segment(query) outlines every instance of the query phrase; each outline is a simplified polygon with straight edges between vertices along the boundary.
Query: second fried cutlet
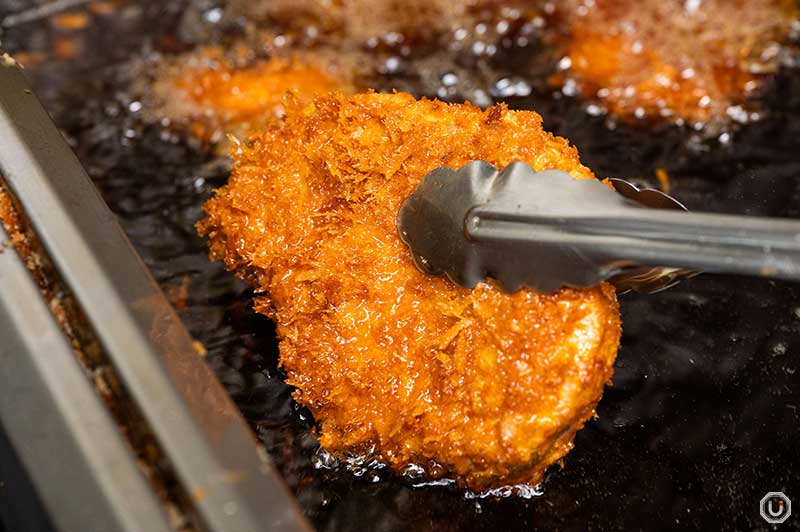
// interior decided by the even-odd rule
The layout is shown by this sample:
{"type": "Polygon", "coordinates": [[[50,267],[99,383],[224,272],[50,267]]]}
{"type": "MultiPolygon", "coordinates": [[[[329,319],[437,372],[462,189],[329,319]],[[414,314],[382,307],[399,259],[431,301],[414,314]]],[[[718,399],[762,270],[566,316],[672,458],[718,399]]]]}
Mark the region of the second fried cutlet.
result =
{"type": "Polygon", "coordinates": [[[161,68],[152,90],[157,101],[158,115],[188,127],[195,136],[205,141],[216,143],[230,133],[242,134],[252,129],[260,129],[281,118],[284,112],[283,100],[287,93],[293,93],[297,99],[309,100],[332,91],[353,91],[348,77],[340,70],[315,57],[275,57],[250,61],[242,66],[237,65],[217,48],[199,50],[178,58],[161,68]]]}
{"type": "Polygon", "coordinates": [[[567,77],[584,97],[595,98],[616,115],[640,118],[665,117],[670,120],[695,125],[720,123],[734,118],[740,120],[748,101],[763,88],[768,75],[774,73],[780,64],[781,47],[787,40],[800,13],[795,0],[705,0],[701,2],[650,0],[598,0],[591,2],[568,0],[557,7],[568,22],[567,54],[568,64],[567,77]]]}

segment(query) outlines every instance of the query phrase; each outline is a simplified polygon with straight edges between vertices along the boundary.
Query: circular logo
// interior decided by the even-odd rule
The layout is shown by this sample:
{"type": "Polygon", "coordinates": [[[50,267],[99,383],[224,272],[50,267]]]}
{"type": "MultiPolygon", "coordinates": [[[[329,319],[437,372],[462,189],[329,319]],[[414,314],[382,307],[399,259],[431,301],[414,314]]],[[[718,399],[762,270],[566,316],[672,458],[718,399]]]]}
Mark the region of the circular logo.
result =
{"type": "Polygon", "coordinates": [[[791,501],[783,492],[769,492],[760,500],[760,513],[764,520],[771,524],[779,524],[785,522],[791,514],[791,501]]]}

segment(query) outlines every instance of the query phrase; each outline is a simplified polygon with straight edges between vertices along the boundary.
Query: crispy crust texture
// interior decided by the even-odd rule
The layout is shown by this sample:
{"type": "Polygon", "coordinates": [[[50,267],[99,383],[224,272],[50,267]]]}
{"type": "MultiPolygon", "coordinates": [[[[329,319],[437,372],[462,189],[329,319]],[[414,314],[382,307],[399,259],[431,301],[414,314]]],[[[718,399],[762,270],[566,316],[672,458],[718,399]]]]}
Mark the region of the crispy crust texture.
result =
{"type": "Polygon", "coordinates": [[[594,178],[567,141],[544,131],[537,113],[508,111],[503,105],[487,109],[415,99],[408,94],[371,94],[331,95],[288,106],[284,123],[274,125],[237,146],[232,177],[205,206],[207,217],[198,224],[199,232],[209,238],[212,258],[221,260],[256,289],[255,309],[275,319],[280,340],[280,358],[298,402],[311,410],[320,426],[320,443],[335,454],[367,453],[401,471],[409,464],[423,465],[431,477],[451,476],[473,490],[541,480],[544,470],[571,450],[574,435],[592,415],[612,372],[622,328],[614,291],[608,284],[585,290],[564,289],[550,295],[525,290],[508,295],[488,283],[467,291],[444,278],[424,275],[414,267],[409,252],[396,234],[395,217],[400,205],[428,171],[440,166],[458,167],[479,158],[500,167],[522,160],[539,170],[557,168],[582,178],[594,178]]]}

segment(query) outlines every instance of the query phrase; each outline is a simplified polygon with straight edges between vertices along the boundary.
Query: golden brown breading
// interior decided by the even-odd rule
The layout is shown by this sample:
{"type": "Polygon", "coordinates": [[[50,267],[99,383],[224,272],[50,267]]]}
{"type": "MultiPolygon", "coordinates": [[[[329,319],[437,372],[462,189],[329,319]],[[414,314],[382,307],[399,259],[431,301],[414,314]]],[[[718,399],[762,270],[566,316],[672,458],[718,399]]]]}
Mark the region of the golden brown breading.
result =
{"type": "Polygon", "coordinates": [[[289,91],[299,98],[309,102],[313,97],[335,91],[352,91],[351,83],[341,71],[323,66],[313,59],[287,58],[276,57],[249,62],[246,66],[236,66],[216,48],[200,50],[177,60],[163,71],[154,88],[157,99],[163,102],[160,114],[180,123],[189,124],[193,134],[206,141],[216,142],[229,133],[242,133],[252,129],[258,129],[283,116],[283,99],[289,91]]]}
{"type": "Polygon", "coordinates": [[[207,216],[197,227],[210,241],[211,257],[219,259],[256,288],[255,309],[275,319],[280,342],[280,359],[299,403],[309,408],[319,423],[321,445],[338,455],[348,451],[370,453],[399,471],[412,462],[425,466],[430,476],[453,476],[473,490],[541,480],[544,469],[568,453],[575,433],[591,415],[611,374],[620,336],[620,320],[614,290],[606,284],[587,290],[564,289],[547,295],[525,290],[509,295],[486,283],[468,291],[443,278],[424,275],[414,267],[410,254],[397,235],[395,219],[400,205],[428,171],[444,165],[456,168],[479,158],[499,167],[522,160],[538,169],[559,168],[581,178],[594,178],[567,141],[543,131],[539,114],[509,111],[502,105],[483,111],[468,104],[452,105],[395,94],[372,94],[332,95],[289,106],[284,123],[267,128],[237,147],[231,179],[206,205],[207,216]]]}
{"type": "Polygon", "coordinates": [[[795,0],[704,0],[700,1],[626,0],[569,0],[558,7],[566,19],[569,32],[566,57],[571,61],[566,76],[577,84],[577,90],[586,97],[597,98],[614,114],[638,118],[663,116],[694,124],[728,120],[728,108],[744,103],[762,88],[766,75],[775,71],[779,63],[778,53],[799,14],[795,0]]]}

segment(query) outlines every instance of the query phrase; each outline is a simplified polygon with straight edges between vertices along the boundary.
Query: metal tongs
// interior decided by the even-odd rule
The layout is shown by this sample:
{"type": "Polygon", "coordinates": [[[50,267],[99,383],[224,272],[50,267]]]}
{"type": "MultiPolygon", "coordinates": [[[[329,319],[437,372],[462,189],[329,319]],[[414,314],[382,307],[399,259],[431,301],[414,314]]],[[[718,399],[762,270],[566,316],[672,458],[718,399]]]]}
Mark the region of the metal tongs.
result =
{"type": "Polygon", "coordinates": [[[513,292],[524,286],[540,292],[550,292],[563,287],[589,287],[608,280],[621,291],[655,292],[701,272],[730,273],[800,281],[800,221],[688,212],[677,200],[655,189],[639,189],[624,180],[612,179],[607,184],[593,179],[577,179],[560,170],[536,171],[525,163],[515,162],[500,170],[482,161],[472,161],[457,171],[440,167],[427,174],[414,193],[406,199],[399,212],[397,223],[401,238],[411,249],[416,266],[428,274],[444,274],[457,284],[470,288],[488,277],[496,280],[505,291],[513,292]]]}

